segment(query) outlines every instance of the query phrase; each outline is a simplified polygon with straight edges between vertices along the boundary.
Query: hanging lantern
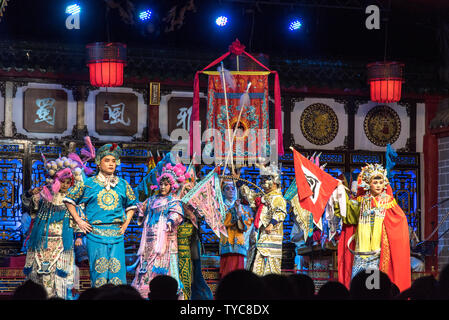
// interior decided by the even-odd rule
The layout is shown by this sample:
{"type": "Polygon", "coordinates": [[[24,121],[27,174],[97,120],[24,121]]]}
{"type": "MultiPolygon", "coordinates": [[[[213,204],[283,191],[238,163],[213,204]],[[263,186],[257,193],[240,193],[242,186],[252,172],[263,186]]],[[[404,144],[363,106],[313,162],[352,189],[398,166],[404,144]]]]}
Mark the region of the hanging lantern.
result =
{"type": "Polygon", "coordinates": [[[382,103],[391,103],[400,101],[401,95],[402,84],[404,81],[402,76],[402,72],[404,65],[403,63],[395,62],[375,62],[367,65],[368,83],[370,84],[371,98],[372,101],[382,103]]]}
{"type": "Polygon", "coordinates": [[[87,45],[87,64],[89,68],[90,78],[90,82],[92,86],[101,87],[114,87],[123,85],[123,72],[126,61],[126,45],[121,43],[113,43],[96,42],[87,45]]]}

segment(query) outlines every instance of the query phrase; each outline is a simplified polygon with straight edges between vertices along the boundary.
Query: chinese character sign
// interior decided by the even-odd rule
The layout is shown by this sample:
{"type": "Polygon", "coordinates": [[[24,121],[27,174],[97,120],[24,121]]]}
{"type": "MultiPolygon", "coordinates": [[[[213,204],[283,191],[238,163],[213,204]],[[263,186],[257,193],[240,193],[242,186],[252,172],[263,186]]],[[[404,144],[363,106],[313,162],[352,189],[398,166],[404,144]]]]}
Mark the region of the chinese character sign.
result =
{"type": "Polygon", "coordinates": [[[29,88],[24,91],[23,121],[24,127],[28,132],[45,133],[63,133],[67,128],[67,93],[63,90],[29,88]]]}
{"type": "Polygon", "coordinates": [[[137,133],[138,127],[138,100],[136,95],[132,93],[119,93],[99,92],[96,97],[95,118],[95,131],[101,135],[127,136],[131,136],[137,133]]]}

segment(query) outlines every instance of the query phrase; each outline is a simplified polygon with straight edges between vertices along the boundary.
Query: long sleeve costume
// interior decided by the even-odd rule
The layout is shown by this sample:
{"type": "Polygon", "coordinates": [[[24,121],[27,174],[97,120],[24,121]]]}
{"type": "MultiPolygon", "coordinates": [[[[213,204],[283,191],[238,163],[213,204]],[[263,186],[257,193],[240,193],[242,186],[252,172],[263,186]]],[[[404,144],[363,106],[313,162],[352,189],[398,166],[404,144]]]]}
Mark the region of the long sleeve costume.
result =
{"type": "Polygon", "coordinates": [[[378,269],[387,274],[392,282],[396,284],[401,291],[409,288],[411,284],[410,255],[409,236],[407,218],[392,196],[384,192],[375,198],[369,194],[359,197],[355,200],[347,201],[346,216],[342,216],[337,204],[336,215],[342,218],[344,223],[338,247],[338,270],[339,280],[349,288],[351,279],[361,270],[369,267],[378,269]],[[359,254],[353,254],[351,250],[359,254]]]}
{"type": "Polygon", "coordinates": [[[46,200],[38,194],[32,197],[28,192],[22,196],[23,205],[30,210],[31,216],[35,216],[34,225],[30,236],[24,271],[26,278],[42,285],[46,290],[49,297],[68,298],[68,292],[72,287],[74,283],[74,232],[73,225],[70,214],[62,201],[64,194],[58,193],[54,196],[51,202],[46,200]]]}
{"type": "Polygon", "coordinates": [[[182,284],[179,278],[178,263],[178,254],[177,231],[179,225],[183,220],[183,210],[179,199],[174,195],[171,194],[166,196],[158,195],[150,197],[141,204],[139,211],[139,222],[144,224],[143,227],[142,236],[138,254],[140,258],[132,284],[140,293],[145,299],[150,291],[149,284],[152,279],[158,275],[170,275],[178,281],[178,294],[182,293],[182,284]],[[166,226],[169,221],[172,223],[172,232],[166,231],[166,226]]]}

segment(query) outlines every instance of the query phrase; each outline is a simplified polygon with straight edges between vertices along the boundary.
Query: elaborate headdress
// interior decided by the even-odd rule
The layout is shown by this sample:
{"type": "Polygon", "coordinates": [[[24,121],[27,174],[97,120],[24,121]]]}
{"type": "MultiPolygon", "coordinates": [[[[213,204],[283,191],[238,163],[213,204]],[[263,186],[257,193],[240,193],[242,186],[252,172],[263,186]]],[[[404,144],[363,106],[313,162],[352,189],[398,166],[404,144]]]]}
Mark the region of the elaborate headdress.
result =
{"type": "Polygon", "coordinates": [[[88,136],[84,138],[87,148],[83,148],[81,151],[83,158],[82,160],[76,153],[71,153],[66,157],[60,157],[52,161],[48,161],[43,154],[41,154],[44,165],[44,168],[46,172],[46,185],[43,187],[41,195],[47,200],[51,202],[53,198],[53,195],[60,191],[61,182],[68,178],[72,179],[71,186],[77,181],[81,181],[83,178],[83,170],[87,173],[92,172],[92,170],[84,165],[86,162],[95,157],[95,150],[91,143],[90,137],[88,136]]]}
{"type": "Polygon", "coordinates": [[[261,176],[269,176],[269,179],[278,185],[282,184],[280,178],[281,172],[280,170],[276,165],[272,164],[270,166],[266,167],[264,165],[260,164],[261,165],[256,165],[259,167],[261,176]]]}
{"type": "MultiPolygon", "coordinates": [[[[186,167],[181,163],[179,163],[174,166],[170,163],[168,163],[163,167],[161,175],[157,178],[157,183],[159,184],[161,180],[162,179],[167,178],[171,187],[171,192],[177,190],[180,186],[186,179],[190,177],[190,173],[186,173],[186,167]]],[[[157,186],[153,186],[150,188],[154,189],[158,187],[157,186]]]]}
{"type": "Polygon", "coordinates": [[[384,180],[385,184],[385,187],[389,182],[387,176],[387,170],[383,168],[383,166],[379,164],[375,163],[377,164],[368,164],[367,166],[363,167],[359,176],[358,183],[358,184],[367,191],[370,187],[370,183],[372,179],[376,177],[380,177],[384,180]]]}
{"type": "Polygon", "coordinates": [[[117,144],[113,143],[112,144],[108,144],[104,145],[98,149],[95,159],[95,163],[99,166],[102,158],[106,156],[111,155],[115,157],[117,166],[118,165],[120,165],[120,157],[122,153],[121,149],[117,144]]]}

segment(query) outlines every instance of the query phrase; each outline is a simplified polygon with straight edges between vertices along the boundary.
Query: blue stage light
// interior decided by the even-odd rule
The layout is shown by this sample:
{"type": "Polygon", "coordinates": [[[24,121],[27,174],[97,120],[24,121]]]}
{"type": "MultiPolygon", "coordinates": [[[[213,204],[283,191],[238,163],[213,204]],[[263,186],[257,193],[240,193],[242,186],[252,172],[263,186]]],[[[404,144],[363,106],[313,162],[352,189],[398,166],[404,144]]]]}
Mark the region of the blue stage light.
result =
{"type": "Polygon", "coordinates": [[[228,20],[229,19],[225,16],[219,16],[215,21],[215,22],[218,26],[223,27],[227,24],[228,20]]]}
{"type": "Polygon", "coordinates": [[[151,18],[152,12],[151,10],[148,10],[140,12],[139,16],[140,20],[145,21],[145,20],[149,20],[151,18]]]}
{"type": "Polygon", "coordinates": [[[290,21],[289,29],[290,31],[294,31],[300,29],[302,25],[300,21],[296,19],[291,22],[290,21]]]}
{"type": "Polygon", "coordinates": [[[74,5],[70,5],[66,7],[66,11],[64,11],[68,14],[76,14],[80,13],[81,9],[81,7],[77,4],[72,4],[74,5]]]}

